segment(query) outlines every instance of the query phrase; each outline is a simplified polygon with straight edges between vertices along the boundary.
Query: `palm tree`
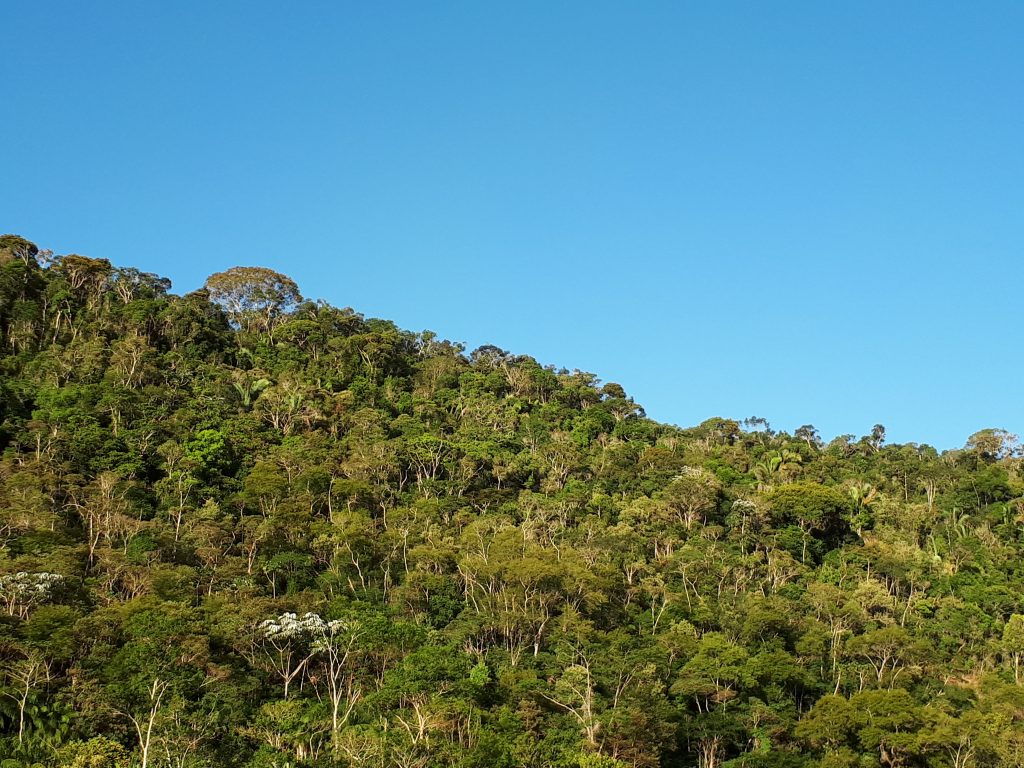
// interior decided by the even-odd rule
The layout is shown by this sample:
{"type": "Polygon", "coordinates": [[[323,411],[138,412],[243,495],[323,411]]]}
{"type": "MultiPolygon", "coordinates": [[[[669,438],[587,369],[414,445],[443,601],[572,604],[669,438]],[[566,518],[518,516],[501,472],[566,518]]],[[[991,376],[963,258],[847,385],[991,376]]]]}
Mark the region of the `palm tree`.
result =
{"type": "Polygon", "coordinates": [[[240,398],[241,403],[244,408],[248,409],[260,393],[273,383],[267,378],[251,378],[248,373],[239,372],[234,378],[233,386],[240,398]]]}
{"type": "Polygon", "coordinates": [[[871,511],[871,505],[878,496],[878,489],[873,487],[871,483],[866,482],[854,482],[849,489],[849,494],[854,504],[854,509],[851,520],[858,536],[862,538],[862,531],[865,525],[869,524],[872,520],[871,511]]]}
{"type": "Polygon", "coordinates": [[[753,472],[758,481],[758,490],[763,491],[771,489],[777,481],[788,482],[793,480],[799,472],[802,462],[802,456],[798,453],[787,448],[765,454],[762,458],[753,468],[753,472]]]}

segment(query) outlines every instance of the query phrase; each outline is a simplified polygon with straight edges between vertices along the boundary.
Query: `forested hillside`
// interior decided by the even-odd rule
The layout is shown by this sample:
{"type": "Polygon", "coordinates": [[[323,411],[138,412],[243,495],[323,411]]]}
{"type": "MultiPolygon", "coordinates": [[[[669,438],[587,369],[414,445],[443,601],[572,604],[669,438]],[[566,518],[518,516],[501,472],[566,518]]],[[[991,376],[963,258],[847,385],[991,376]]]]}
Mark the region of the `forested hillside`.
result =
{"type": "MultiPolygon", "coordinates": [[[[963,449],[940,453],[923,444],[887,445],[882,426],[824,444],[811,425],[787,435],[759,419],[712,418],[688,430],[653,422],[619,385],[490,347],[474,349],[302,298],[292,280],[268,270],[240,267],[211,277],[204,289],[178,297],[161,277],[78,255],[57,256],[5,235],[0,252],[0,766],[279,768],[642,768],[1024,766],[1024,485],[1015,437],[999,429],[980,430],[963,449]]],[[[814,386],[811,360],[793,386],[814,386]]]]}

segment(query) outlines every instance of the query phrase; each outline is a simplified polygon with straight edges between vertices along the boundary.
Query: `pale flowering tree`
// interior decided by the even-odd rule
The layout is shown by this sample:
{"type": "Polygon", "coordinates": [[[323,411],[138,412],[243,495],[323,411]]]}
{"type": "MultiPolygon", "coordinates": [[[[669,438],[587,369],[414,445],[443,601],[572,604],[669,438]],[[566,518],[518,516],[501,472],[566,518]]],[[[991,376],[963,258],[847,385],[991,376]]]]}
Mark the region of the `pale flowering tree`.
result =
{"type": "Polygon", "coordinates": [[[352,663],[356,652],[356,643],[361,633],[357,623],[341,620],[326,620],[317,614],[308,612],[300,616],[294,613],[284,613],[274,619],[265,620],[257,626],[262,639],[264,650],[271,665],[283,682],[285,698],[288,698],[291,682],[307,671],[315,659],[319,659],[323,675],[310,675],[311,681],[324,680],[332,709],[332,728],[335,733],[346,723],[362,695],[352,663]]]}
{"type": "Polygon", "coordinates": [[[64,577],[58,574],[45,572],[31,573],[22,571],[17,573],[0,576],[0,603],[9,615],[24,619],[37,606],[51,599],[64,582],[64,577]]]}
{"type": "Polygon", "coordinates": [[[263,650],[274,672],[283,680],[284,698],[288,699],[290,683],[302,673],[312,658],[319,652],[313,645],[313,641],[325,631],[326,622],[317,614],[307,613],[300,617],[293,613],[284,613],[275,619],[267,619],[260,623],[257,628],[262,641],[263,650]]]}

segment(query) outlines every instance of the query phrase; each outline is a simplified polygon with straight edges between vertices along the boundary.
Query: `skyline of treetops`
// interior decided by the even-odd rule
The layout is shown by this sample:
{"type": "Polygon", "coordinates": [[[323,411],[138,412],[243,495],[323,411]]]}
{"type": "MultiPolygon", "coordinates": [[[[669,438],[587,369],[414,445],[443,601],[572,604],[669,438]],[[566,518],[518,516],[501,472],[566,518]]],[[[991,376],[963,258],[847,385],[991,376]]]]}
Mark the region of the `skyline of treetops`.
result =
{"type": "Polygon", "coordinates": [[[691,428],[654,422],[622,386],[487,345],[475,349],[303,297],[294,280],[269,268],[240,266],[212,274],[203,288],[178,296],[161,276],[98,258],[53,254],[16,235],[0,235],[0,768],[776,768],[998,768],[1024,765],[1024,459],[1015,434],[983,424],[959,450],[887,442],[884,425],[826,442],[810,423],[788,433],[759,418],[711,417],[691,428]]]}

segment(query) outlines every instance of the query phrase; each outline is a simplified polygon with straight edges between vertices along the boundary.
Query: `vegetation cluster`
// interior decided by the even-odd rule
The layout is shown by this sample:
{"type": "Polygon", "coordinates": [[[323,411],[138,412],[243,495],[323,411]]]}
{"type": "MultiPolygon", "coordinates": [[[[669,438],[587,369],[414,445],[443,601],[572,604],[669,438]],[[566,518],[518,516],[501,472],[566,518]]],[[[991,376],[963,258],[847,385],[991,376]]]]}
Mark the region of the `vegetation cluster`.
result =
{"type": "Polygon", "coordinates": [[[303,298],[293,281],[270,270],[239,267],[210,277],[204,289],[178,297],[165,279],[98,259],[45,252],[18,236],[0,237],[0,766],[88,768],[659,768],[957,768],[1024,765],[1024,485],[1017,439],[1000,429],[982,430],[961,450],[886,444],[884,427],[823,443],[814,427],[775,432],[765,420],[712,418],[688,430],[651,421],[620,386],[491,347],[474,349],[303,298]]]}

